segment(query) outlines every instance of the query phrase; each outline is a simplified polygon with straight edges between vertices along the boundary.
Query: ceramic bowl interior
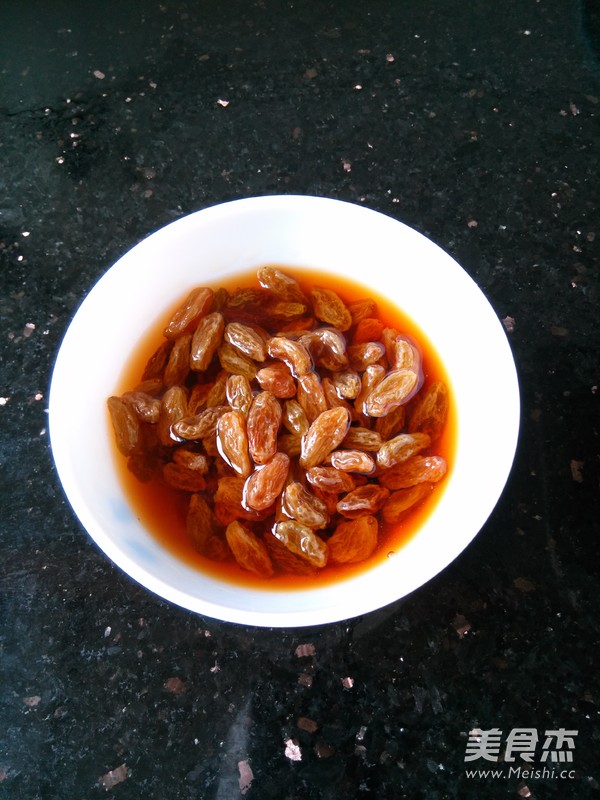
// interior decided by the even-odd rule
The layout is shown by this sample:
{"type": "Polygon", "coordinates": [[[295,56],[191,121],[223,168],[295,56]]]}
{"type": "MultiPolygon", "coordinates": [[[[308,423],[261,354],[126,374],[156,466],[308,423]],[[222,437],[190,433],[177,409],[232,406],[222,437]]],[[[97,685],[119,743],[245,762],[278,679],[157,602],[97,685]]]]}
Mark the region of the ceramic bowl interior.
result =
{"type": "Polygon", "coordinates": [[[162,598],[203,615],[238,623],[275,627],[308,626],[350,618],[384,606],[416,590],[445,568],[472,541],[492,512],[505,485],[515,453],[519,423],[519,393],[513,358],[500,320],[479,288],[455,261],[427,238],[394,219],[357,205],[329,199],[300,196],[273,196],[245,199],[214,206],[179,219],[149,236],[119,259],[94,286],[81,305],[65,335],[55,364],[50,393],[50,438],[57,471],[70,504],[85,529],[107,556],[131,577],[162,598]],[[416,535],[392,558],[351,579],[317,589],[275,592],[237,586],[198,572],[165,550],[140,524],[127,500],[116,470],[105,399],[113,393],[123,365],[146,329],[193,286],[209,283],[266,263],[313,268],[350,278],[392,299],[424,331],[446,367],[455,399],[458,424],[456,457],[441,498],[416,535]]]}

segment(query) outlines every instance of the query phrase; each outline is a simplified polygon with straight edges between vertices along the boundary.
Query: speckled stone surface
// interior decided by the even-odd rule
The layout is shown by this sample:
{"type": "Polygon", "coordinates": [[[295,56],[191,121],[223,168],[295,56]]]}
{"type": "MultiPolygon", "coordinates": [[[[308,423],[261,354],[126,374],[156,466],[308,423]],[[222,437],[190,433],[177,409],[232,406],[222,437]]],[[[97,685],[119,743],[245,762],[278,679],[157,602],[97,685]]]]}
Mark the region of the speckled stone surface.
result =
{"type": "Polygon", "coordinates": [[[598,647],[600,638],[600,414],[599,260],[600,13],[594,0],[507,0],[503,3],[265,0],[107,3],[9,0],[0,5],[0,334],[1,586],[0,605],[0,798],[189,800],[355,798],[591,798],[600,796],[598,647]],[[90,287],[120,254],[154,230],[179,216],[221,201],[266,193],[317,194],[357,202],[407,222],[452,254],[476,280],[508,328],[522,389],[522,430],[513,472],[494,514],[469,548],[438,577],[403,601],[365,617],[311,630],[258,630],[217,622],[162,603],[113,567],[83,531],[63,498],[49,449],[46,408],[52,365],[66,327],[90,287]],[[465,761],[470,730],[502,730],[500,761],[465,761]],[[569,763],[541,763],[546,730],[577,731],[569,763]],[[540,735],[534,762],[505,760],[507,735],[516,728],[540,735]],[[467,768],[500,767],[501,776],[467,774],[467,768]],[[563,779],[543,766],[569,771],[563,779]]]}

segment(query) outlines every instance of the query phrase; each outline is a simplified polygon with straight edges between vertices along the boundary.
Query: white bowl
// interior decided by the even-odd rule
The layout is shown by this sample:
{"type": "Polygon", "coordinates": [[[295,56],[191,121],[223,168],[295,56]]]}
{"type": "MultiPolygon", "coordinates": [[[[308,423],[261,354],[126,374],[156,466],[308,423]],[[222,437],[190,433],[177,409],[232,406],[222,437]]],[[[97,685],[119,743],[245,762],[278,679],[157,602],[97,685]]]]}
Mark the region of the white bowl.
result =
{"type": "Polygon", "coordinates": [[[512,355],[499,318],[475,283],[455,261],[423,235],[384,215],[347,202],[306,196],[269,196],[235,201],[211,207],[178,220],[155,232],[120,258],[95,285],[78,310],[62,342],[53,374],[50,396],[50,433],[54,460],[66,495],[80,522],[107,556],[131,577],[162,598],[209,617],[249,625],[286,627],[314,625],[347,619],[383,607],[422,586],[452,562],[480,530],[497,503],[513,463],[519,427],[519,391],[512,355]],[[277,591],[240,587],[200,573],[167,551],[142,526],[129,506],[117,473],[105,399],[114,392],[122,367],[150,323],[159,317],[189,289],[266,263],[312,268],[349,277],[390,298],[424,331],[446,367],[454,395],[458,424],[456,455],[441,497],[417,533],[395,556],[345,581],[310,590],[277,591]]]}

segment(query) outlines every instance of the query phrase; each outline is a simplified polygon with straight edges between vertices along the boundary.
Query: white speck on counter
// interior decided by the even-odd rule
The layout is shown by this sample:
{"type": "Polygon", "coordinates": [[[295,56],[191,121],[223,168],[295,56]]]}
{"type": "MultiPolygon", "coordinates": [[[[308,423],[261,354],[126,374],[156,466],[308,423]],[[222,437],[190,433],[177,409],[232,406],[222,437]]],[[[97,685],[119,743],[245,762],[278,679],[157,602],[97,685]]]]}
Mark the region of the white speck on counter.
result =
{"type": "Polygon", "coordinates": [[[507,316],[501,320],[503,324],[507,333],[513,333],[515,329],[516,323],[515,319],[509,316],[507,316]]]}
{"type": "Polygon", "coordinates": [[[23,701],[25,705],[31,708],[37,707],[41,701],[41,697],[37,695],[32,696],[24,697],[23,701]]]}
{"type": "Polygon", "coordinates": [[[318,723],[311,719],[306,717],[299,717],[296,724],[298,728],[305,731],[309,733],[313,733],[317,731],[319,726],[318,723]]]}
{"type": "Polygon", "coordinates": [[[164,688],[171,693],[175,695],[181,695],[185,693],[187,689],[185,682],[177,676],[172,676],[166,680],[164,684],[164,688]]]}
{"type": "Polygon", "coordinates": [[[471,630],[471,623],[461,614],[457,613],[454,619],[452,624],[455,630],[459,637],[459,639],[463,639],[471,630]]]}
{"type": "Polygon", "coordinates": [[[518,577],[513,580],[513,584],[516,589],[525,593],[537,591],[535,585],[529,580],[522,577],[518,577]]]}
{"type": "Polygon", "coordinates": [[[285,740],[285,756],[292,761],[300,761],[302,757],[301,749],[298,743],[290,738],[285,740]]]}
{"type": "Polygon", "coordinates": [[[571,460],[570,465],[571,473],[573,481],[581,483],[584,481],[583,472],[584,462],[577,460],[571,460]]]}
{"type": "Polygon", "coordinates": [[[247,760],[238,762],[239,778],[239,786],[241,794],[246,794],[250,788],[254,777],[252,770],[247,760]]]}
{"type": "Polygon", "coordinates": [[[303,657],[312,656],[316,654],[316,650],[315,645],[308,643],[298,645],[295,651],[295,655],[299,658],[303,657]]]}
{"type": "Polygon", "coordinates": [[[129,770],[125,763],[115,769],[106,773],[97,780],[106,790],[109,790],[129,777],[129,770]]]}

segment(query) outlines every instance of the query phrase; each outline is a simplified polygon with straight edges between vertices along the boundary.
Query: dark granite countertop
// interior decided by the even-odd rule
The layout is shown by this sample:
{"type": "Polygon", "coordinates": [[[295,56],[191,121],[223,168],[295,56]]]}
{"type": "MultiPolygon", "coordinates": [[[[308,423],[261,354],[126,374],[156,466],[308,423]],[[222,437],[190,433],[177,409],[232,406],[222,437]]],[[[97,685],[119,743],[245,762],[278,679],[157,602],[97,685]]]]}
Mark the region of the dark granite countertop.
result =
{"type": "Polygon", "coordinates": [[[253,798],[584,798],[600,796],[599,577],[600,418],[599,261],[600,10],[596,0],[515,0],[463,3],[453,0],[356,2],[157,0],[125,2],[7,1],[0,5],[0,97],[1,439],[0,797],[32,800],[98,798],[161,800],[253,798]],[[232,198],[274,193],[318,194],[363,204],[410,224],[452,254],[478,283],[508,327],[522,390],[522,429],[514,469],[498,506],[473,544],[438,577],[400,603],[360,618],[311,630],[254,630],[203,618],[160,601],[114,568],[82,529],[65,501],[54,470],[48,439],[47,398],[53,361],[69,321],[94,282],[125,250],[165,223],[192,211],[232,198]],[[500,760],[465,759],[476,729],[500,732],[500,760]],[[539,736],[532,763],[511,745],[539,736]],[[560,747],[546,732],[562,730],[572,737],[560,747]]]}

